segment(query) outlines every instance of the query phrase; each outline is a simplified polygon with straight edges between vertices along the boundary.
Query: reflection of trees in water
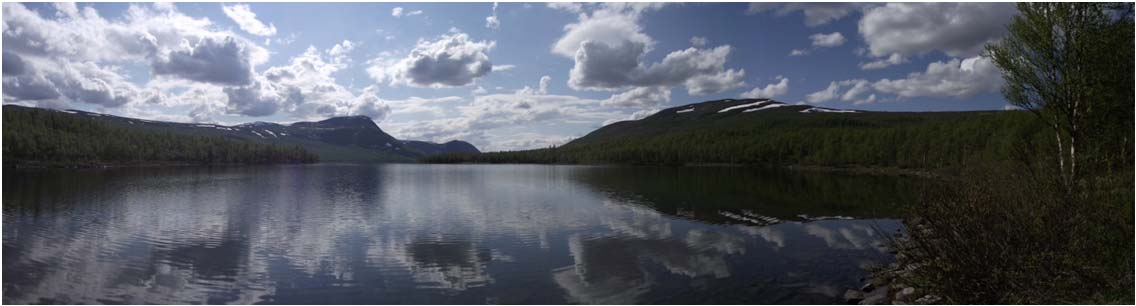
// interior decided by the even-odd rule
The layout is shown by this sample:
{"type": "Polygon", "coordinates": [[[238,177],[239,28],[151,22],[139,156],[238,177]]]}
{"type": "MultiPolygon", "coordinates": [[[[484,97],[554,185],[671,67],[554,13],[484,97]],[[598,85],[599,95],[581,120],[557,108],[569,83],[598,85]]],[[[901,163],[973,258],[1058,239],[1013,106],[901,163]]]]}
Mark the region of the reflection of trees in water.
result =
{"type": "Polygon", "coordinates": [[[738,214],[744,210],[750,210],[757,214],[785,220],[803,219],[797,215],[872,217],[893,216],[896,205],[915,200],[914,187],[920,180],[901,177],[852,175],[743,167],[591,167],[574,172],[571,178],[583,185],[623,202],[639,202],[663,213],[713,223],[738,223],[737,220],[721,215],[719,210],[738,214]]]}

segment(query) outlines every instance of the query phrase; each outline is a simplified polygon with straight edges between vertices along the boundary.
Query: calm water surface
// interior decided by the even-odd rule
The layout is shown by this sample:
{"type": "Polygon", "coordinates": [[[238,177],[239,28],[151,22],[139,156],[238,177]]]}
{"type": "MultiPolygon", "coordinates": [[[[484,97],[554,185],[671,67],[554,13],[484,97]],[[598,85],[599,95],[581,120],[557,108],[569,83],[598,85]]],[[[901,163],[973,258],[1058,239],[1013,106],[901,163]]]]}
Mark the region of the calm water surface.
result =
{"type": "Polygon", "coordinates": [[[3,303],[311,303],[316,304],[481,303],[839,303],[844,289],[858,286],[865,265],[893,260],[881,247],[881,240],[903,227],[895,218],[894,204],[911,200],[912,181],[900,178],[788,172],[743,168],[674,168],[508,165],[352,165],[322,164],[248,167],[4,171],[3,184],[3,303]]]}

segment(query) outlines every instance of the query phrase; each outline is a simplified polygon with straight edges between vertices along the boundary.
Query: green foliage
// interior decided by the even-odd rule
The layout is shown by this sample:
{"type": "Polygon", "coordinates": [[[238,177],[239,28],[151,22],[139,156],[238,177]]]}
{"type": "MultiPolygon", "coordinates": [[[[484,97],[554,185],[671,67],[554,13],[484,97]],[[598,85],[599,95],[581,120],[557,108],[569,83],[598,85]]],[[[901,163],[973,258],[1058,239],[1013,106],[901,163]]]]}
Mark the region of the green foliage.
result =
{"type": "Polygon", "coordinates": [[[724,163],[729,164],[841,166],[861,166],[930,169],[961,167],[969,162],[1008,159],[1013,143],[1033,140],[1043,128],[1024,112],[906,113],[816,113],[804,114],[790,110],[781,112],[746,114],[730,117],[682,121],[644,119],[639,122],[624,122],[612,124],[564,146],[533,150],[476,154],[452,154],[425,158],[424,162],[443,163],[478,162],[483,163],[555,163],[667,165],[724,163]]]}
{"type": "Polygon", "coordinates": [[[1132,3],[1023,3],[1018,5],[1019,14],[1009,26],[1009,35],[997,43],[988,46],[987,51],[996,65],[1002,70],[1005,83],[1003,93],[1007,100],[1016,105],[1034,112],[1044,122],[1053,129],[1060,173],[1068,183],[1086,171],[1095,171],[1101,169],[1081,169],[1087,166],[1098,166],[1116,157],[1132,154],[1133,104],[1132,94],[1134,81],[1132,3]],[[1102,154],[1116,156],[1103,158],[1102,154]]]}
{"type": "Polygon", "coordinates": [[[50,165],[117,164],[152,163],[235,164],[298,163],[318,162],[318,157],[297,146],[283,147],[218,137],[195,136],[173,133],[131,129],[92,119],[42,109],[3,107],[3,158],[5,165],[38,164],[50,165]]]}
{"type": "Polygon", "coordinates": [[[924,190],[921,204],[910,208],[909,243],[900,245],[907,265],[919,267],[904,282],[943,297],[951,304],[1002,304],[1131,303],[1133,283],[1133,210],[1132,173],[1096,178],[1068,194],[1054,167],[991,165],[967,169],[961,180],[924,190]]]}
{"type": "Polygon", "coordinates": [[[1003,92],[1008,100],[1033,112],[1048,128],[1045,132],[1052,142],[1025,142],[1014,145],[1014,162],[965,167],[959,181],[923,193],[927,195],[911,212],[910,240],[897,245],[908,258],[902,264],[918,268],[904,282],[915,283],[955,304],[1088,303],[1133,303],[1134,203],[1133,183],[1133,35],[1132,4],[1074,3],[1019,3],[1020,14],[1010,26],[1010,36],[988,49],[1007,81],[1003,92]]]}

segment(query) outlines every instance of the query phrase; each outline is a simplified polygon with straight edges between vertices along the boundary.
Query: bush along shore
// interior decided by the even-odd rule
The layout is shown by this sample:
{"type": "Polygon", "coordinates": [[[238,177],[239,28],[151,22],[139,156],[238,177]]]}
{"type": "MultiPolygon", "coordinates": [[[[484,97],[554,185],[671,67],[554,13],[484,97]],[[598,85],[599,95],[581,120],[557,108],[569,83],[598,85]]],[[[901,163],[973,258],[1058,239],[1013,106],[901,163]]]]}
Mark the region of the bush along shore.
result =
{"type": "Polygon", "coordinates": [[[907,209],[907,231],[889,243],[896,255],[896,262],[873,270],[863,288],[846,292],[847,302],[862,304],[1132,304],[1134,300],[1134,211],[1133,98],[1133,3],[1026,3],[1018,5],[1019,13],[1010,24],[1008,37],[987,47],[987,53],[1002,72],[1004,97],[1011,103],[1029,111],[1048,128],[1049,140],[1020,142],[1011,151],[1010,162],[969,165],[960,169],[959,179],[927,188],[919,201],[907,209]]]}

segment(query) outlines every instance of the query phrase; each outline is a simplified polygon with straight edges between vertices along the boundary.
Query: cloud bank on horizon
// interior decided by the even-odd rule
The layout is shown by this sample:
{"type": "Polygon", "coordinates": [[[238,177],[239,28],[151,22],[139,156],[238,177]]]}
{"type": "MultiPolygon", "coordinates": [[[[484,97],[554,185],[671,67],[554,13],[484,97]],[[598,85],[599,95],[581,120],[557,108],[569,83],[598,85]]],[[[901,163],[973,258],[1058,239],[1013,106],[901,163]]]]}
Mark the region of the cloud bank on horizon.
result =
{"type": "Polygon", "coordinates": [[[984,45],[1002,38],[1017,9],[1006,3],[559,3],[537,4],[515,3],[256,3],[250,4],[186,3],[125,4],[119,3],[3,3],[3,101],[7,103],[56,108],[73,108],[156,120],[226,123],[317,120],[332,116],[367,115],[397,138],[435,141],[466,140],[485,150],[524,149],[559,144],[614,121],[642,118],[664,108],[719,98],[775,98],[781,101],[873,110],[950,110],[1003,109],[1000,72],[982,52],[984,45]]]}

